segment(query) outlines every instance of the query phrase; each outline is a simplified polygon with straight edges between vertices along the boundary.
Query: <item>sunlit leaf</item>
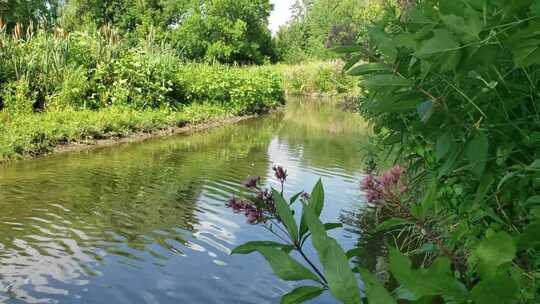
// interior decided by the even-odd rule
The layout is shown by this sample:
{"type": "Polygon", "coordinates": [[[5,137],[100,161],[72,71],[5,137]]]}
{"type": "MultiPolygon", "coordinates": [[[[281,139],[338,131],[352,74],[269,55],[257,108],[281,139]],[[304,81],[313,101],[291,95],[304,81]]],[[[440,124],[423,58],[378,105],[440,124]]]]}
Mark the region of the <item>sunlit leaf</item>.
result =
{"type": "Polygon", "coordinates": [[[396,302],[389,293],[386,289],[377,279],[374,275],[365,269],[359,267],[359,272],[364,283],[365,293],[368,300],[370,304],[391,304],[396,302]]]}
{"type": "Polygon", "coordinates": [[[274,200],[278,214],[286,228],[288,232],[293,239],[294,240],[298,240],[298,228],[289,205],[280,193],[274,189],[272,189],[272,196],[274,200]]]}
{"type": "Polygon", "coordinates": [[[281,279],[289,281],[311,280],[313,281],[320,282],[320,279],[316,275],[290,256],[285,252],[281,250],[269,247],[262,247],[257,250],[263,255],[270,265],[275,274],[281,279]]]}
{"type": "Polygon", "coordinates": [[[320,287],[310,286],[302,286],[295,289],[287,294],[283,296],[280,303],[283,304],[299,304],[317,297],[325,291],[325,289],[320,287]]]}
{"type": "Polygon", "coordinates": [[[349,266],[347,257],[344,252],[335,239],[328,237],[324,226],[317,216],[314,210],[308,205],[304,205],[303,212],[307,224],[312,235],[312,243],[317,252],[320,261],[324,269],[324,274],[327,280],[330,291],[336,298],[346,304],[360,303],[360,294],[357,281],[349,266]]]}
{"type": "Polygon", "coordinates": [[[289,252],[295,248],[291,245],[283,244],[271,241],[252,241],[239,246],[232,250],[231,254],[248,254],[258,250],[260,248],[268,247],[273,248],[284,250],[284,251],[289,252]]]}

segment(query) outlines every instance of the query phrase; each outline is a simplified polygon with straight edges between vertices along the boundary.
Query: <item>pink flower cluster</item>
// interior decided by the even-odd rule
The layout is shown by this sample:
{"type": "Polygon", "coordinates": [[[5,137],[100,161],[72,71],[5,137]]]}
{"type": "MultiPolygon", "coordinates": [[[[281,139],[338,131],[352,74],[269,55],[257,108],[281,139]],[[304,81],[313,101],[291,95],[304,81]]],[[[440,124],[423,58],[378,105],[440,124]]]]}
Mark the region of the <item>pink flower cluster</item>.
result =
{"type": "Polygon", "coordinates": [[[258,207],[254,204],[250,202],[233,197],[227,202],[226,206],[232,209],[236,213],[243,213],[246,217],[248,223],[253,225],[264,221],[264,210],[258,207]]]}
{"type": "Polygon", "coordinates": [[[371,174],[366,177],[361,183],[361,189],[366,192],[368,203],[377,203],[385,201],[395,201],[399,196],[407,191],[407,187],[405,183],[402,179],[403,174],[405,173],[405,169],[398,165],[385,172],[380,176],[376,177],[371,174]]]}

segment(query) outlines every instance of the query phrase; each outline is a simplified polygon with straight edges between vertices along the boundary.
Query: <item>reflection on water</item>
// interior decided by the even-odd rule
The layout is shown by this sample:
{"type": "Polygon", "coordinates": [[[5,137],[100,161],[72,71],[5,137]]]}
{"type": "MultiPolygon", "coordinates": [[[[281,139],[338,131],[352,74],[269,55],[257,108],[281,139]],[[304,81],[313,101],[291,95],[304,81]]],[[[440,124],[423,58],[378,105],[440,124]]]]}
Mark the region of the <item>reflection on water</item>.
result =
{"type": "MultiPolygon", "coordinates": [[[[335,222],[343,211],[357,208],[362,201],[356,184],[361,177],[362,148],[365,143],[365,126],[355,114],[338,112],[332,104],[292,101],[284,112],[234,125],[185,136],[179,136],[91,151],[54,156],[0,166],[0,300],[15,303],[273,303],[294,284],[277,280],[263,259],[256,254],[239,257],[229,255],[231,248],[246,241],[269,238],[262,228],[248,226],[242,217],[224,208],[224,204],[231,195],[242,191],[241,183],[247,175],[262,175],[268,183],[273,184],[271,169],[273,164],[285,165],[290,174],[286,189],[288,193],[301,189],[309,190],[319,177],[323,177],[329,201],[323,217],[335,222]]],[[[345,246],[353,246],[359,238],[352,229],[334,233],[345,246]]]]}

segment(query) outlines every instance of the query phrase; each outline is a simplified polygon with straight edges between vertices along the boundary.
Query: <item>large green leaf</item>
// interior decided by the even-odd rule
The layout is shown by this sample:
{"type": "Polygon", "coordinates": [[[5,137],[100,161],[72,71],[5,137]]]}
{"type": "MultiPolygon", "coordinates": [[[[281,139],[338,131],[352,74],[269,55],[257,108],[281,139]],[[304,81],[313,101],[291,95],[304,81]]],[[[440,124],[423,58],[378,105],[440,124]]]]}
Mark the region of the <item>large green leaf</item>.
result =
{"type": "Polygon", "coordinates": [[[304,205],[303,210],[303,214],[312,236],[312,243],[317,252],[320,261],[324,269],[324,274],[327,280],[330,291],[335,298],[347,304],[355,304],[360,303],[360,294],[357,281],[349,265],[345,253],[336,240],[328,236],[324,226],[317,216],[313,208],[308,205],[304,205]]]}
{"type": "Polygon", "coordinates": [[[386,220],[375,228],[377,232],[387,230],[401,226],[411,224],[411,221],[405,219],[399,218],[393,218],[386,220]]]}
{"type": "Polygon", "coordinates": [[[325,291],[325,289],[320,287],[310,286],[302,286],[295,289],[287,294],[283,296],[280,303],[283,304],[299,304],[317,297],[325,291]]]}
{"type": "Polygon", "coordinates": [[[433,30],[434,37],[430,39],[425,42],[420,48],[416,54],[419,58],[424,59],[429,59],[435,56],[444,54],[459,49],[460,45],[455,39],[452,33],[446,30],[433,30]]]}
{"type": "Polygon", "coordinates": [[[295,248],[291,245],[283,244],[271,241],[252,241],[239,246],[232,250],[231,254],[248,254],[258,250],[259,249],[265,247],[267,247],[279,249],[289,252],[295,248]]]}
{"type": "Polygon", "coordinates": [[[272,188],[272,197],[273,197],[277,212],[282,221],[291,237],[295,241],[299,241],[298,231],[298,227],[294,218],[292,211],[287,203],[283,197],[281,193],[272,188]]]}
{"type": "Polygon", "coordinates": [[[395,87],[395,88],[412,86],[414,83],[414,81],[399,76],[393,75],[387,74],[389,75],[374,75],[366,76],[363,83],[366,86],[373,89],[389,87],[395,87]]]}
{"type": "Polygon", "coordinates": [[[464,16],[455,15],[451,14],[447,15],[441,15],[441,19],[445,25],[453,31],[459,34],[465,34],[474,37],[478,37],[478,35],[482,30],[482,23],[477,13],[473,9],[468,8],[465,12],[464,16]]]}
{"type": "Polygon", "coordinates": [[[391,304],[396,302],[389,293],[386,289],[377,279],[374,275],[367,270],[360,267],[358,270],[360,274],[365,285],[365,293],[368,300],[370,304],[391,304]]]}
{"type": "Polygon", "coordinates": [[[390,248],[390,271],[397,281],[413,294],[416,298],[420,298],[430,296],[440,296],[449,302],[455,302],[460,303],[466,299],[468,295],[465,286],[455,279],[450,270],[450,263],[447,258],[438,258],[429,269],[423,269],[413,270],[411,262],[407,257],[394,248],[390,248]]]}
{"type": "Polygon", "coordinates": [[[281,250],[269,247],[262,247],[257,250],[263,255],[270,265],[275,274],[281,279],[289,281],[312,280],[320,283],[320,279],[316,275],[301,264],[290,256],[285,252],[281,250]]]}
{"type": "Polygon", "coordinates": [[[484,133],[480,133],[473,138],[467,145],[465,151],[467,160],[469,161],[471,167],[471,171],[479,178],[481,177],[484,171],[487,162],[488,156],[489,145],[488,138],[484,133]]]}
{"type": "Polygon", "coordinates": [[[390,69],[385,65],[378,63],[366,63],[364,64],[359,64],[351,67],[346,73],[351,76],[359,76],[376,72],[386,71],[387,73],[390,69]]]}
{"type": "Polygon", "coordinates": [[[496,273],[499,266],[510,262],[515,258],[517,249],[513,239],[507,232],[497,232],[481,241],[476,250],[475,253],[479,261],[479,269],[483,278],[493,277],[496,273]]]}
{"type": "Polygon", "coordinates": [[[376,46],[379,51],[387,58],[390,63],[394,63],[396,61],[398,53],[397,47],[394,41],[383,31],[379,29],[375,28],[369,32],[369,36],[371,40],[376,46]]]}
{"type": "Polygon", "coordinates": [[[436,145],[435,154],[438,160],[442,160],[450,151],[453,145],[453,138],[451,134],[452,133],[446,133],[437,139],[436,145]]]}
{"type": "Polygon", "coordinates": [[[515,303],[516,298],[519,294],[519,288],[516,282],[509,277],[503,275],[499,275],[494,278],[483,280],[473,288],[471,295],[476,304],[491,304],[495,303],[500,304],[510,304],[515,303]]]}
{"type": "Polygon", "coordinates": [[[398,94],[393,92],[390,94],[379,94],[368,106],[369,110],[375,114],[386,113],[403,113],[415,110],[419,104],[422,100],[423,96],[415,94],[398,94]]]}
{"type": "MultiPolygon", "coordinates": [[[[321,178],[319,179],[312,191],[309,198],[308,203],[315,211],[317,216],[321,216],[320,215],[324,207],[324,189],[321,178]]],[[[307,224],[303,214],[302,215],[300,225],[300,229],[299,233],[301,239],[308,230],[307,224]]]]}

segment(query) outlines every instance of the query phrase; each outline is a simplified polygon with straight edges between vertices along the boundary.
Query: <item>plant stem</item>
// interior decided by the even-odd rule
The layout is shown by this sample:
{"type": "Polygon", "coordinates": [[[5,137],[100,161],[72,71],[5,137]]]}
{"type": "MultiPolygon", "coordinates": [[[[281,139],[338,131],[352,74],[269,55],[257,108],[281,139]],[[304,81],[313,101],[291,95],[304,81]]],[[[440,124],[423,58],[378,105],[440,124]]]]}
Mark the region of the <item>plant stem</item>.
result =
{"type": "Polygon", "coordinates": [[[296,245],[296,250],[300,253],[303,258],[317,274],[322,280],[323,281],[323,285],[326,286],[328,285],[328,282],[325,277],[321,272],[310,260],[305,254],[300,246],[296,245]]]}

